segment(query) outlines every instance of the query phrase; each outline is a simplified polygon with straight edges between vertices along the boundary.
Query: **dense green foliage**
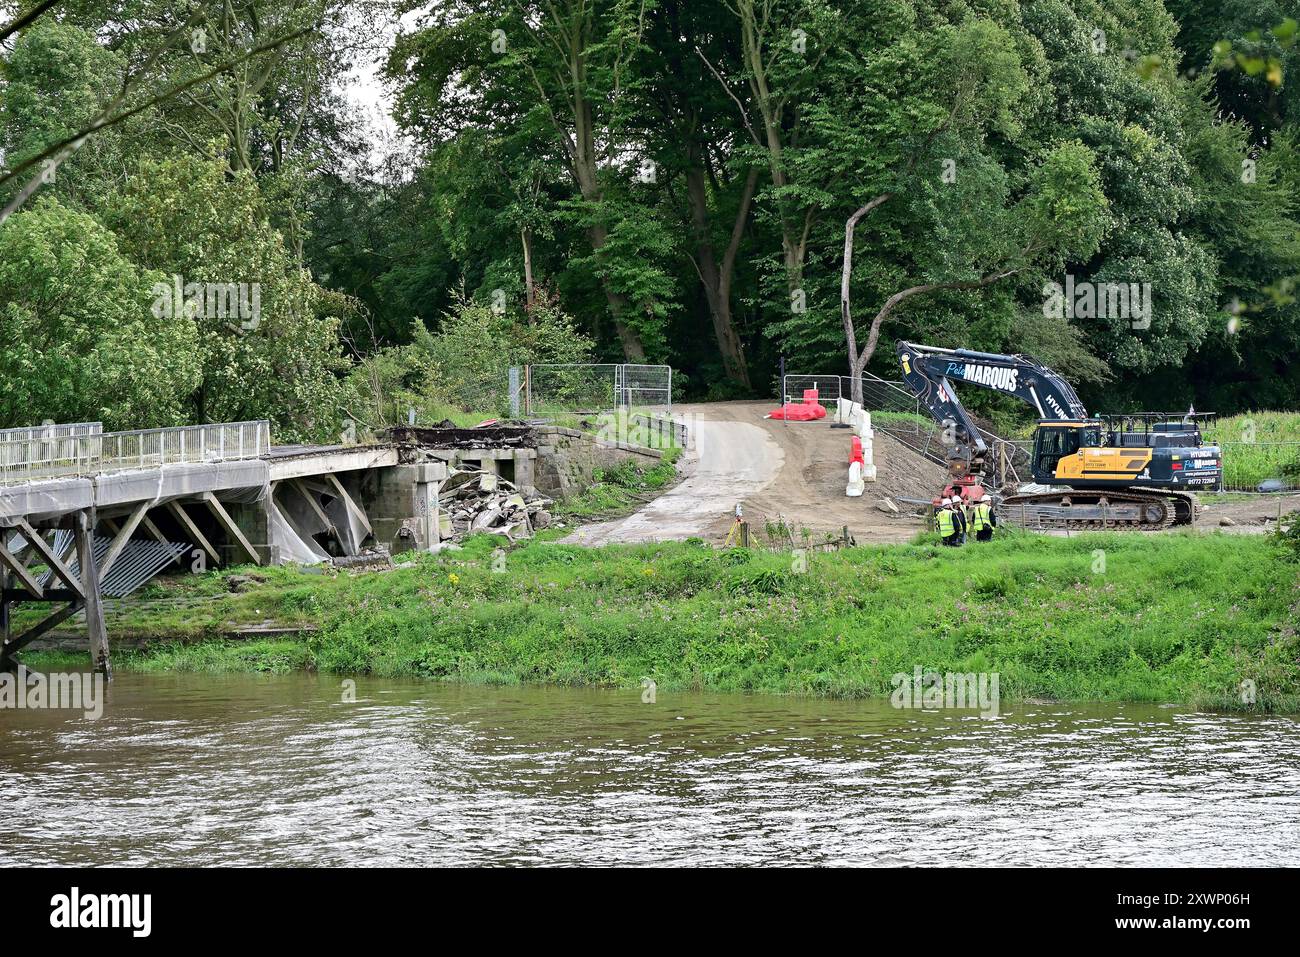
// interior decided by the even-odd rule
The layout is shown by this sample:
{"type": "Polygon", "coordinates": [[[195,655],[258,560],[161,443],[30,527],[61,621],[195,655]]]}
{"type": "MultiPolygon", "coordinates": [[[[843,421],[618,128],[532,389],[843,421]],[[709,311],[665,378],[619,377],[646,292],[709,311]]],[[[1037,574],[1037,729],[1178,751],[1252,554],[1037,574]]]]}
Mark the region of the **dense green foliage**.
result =
{"type": "MultiPolygon", "coordinates": [[[[874,318],[883,348],[862,355],[869,369],[892,377],[893,338],[1036,354],[1065,373],[1098,411],[1196,406],[1226,412],[1300,406],[1300,121],[1296,8],[1281,0],[673,0],[456,0],[414,13],[406,0],[263,0],[235,6],[199,1],[182,10],[166,0],[74,0],[0,43],[0,427],[54,418],[101,418],[116,427],[267,416],[281,439],[334,436],[347,426],[499,409],[509,362],[670,361],[693,397],[768,394],[781,355],[791,371],[849,372],[839,300],[847,218],[870,205],[856,228],[849,285],[860,351],[874,318]],[[1045,316],[1046,287],[1069,276],[1078,282],[1151,284],[1151,324],[1135,329],[1129,317],[1045,316]],[[158,284],[256,286],[260,295],[257,321],[230,323],[201,309],[158,309],[158,284]],[[383,58],[390,110],[404,141],[384,154],[344,94],[358,63],[383,58]]],[[[997,397],[978,395],[971,402],[993,416],[997,397]]]]}
{"type": "Polygon", "coordinates": [[[334,672],[629,687],[650,676],[663,687],[857,696],[888,693],[891,675],[921,666],[939,671],[999,671],[1002,695],[1024,698],[1229,702],[1243,679],[1256,681],[1260,707],[1300,707],[1300,601],[1295,564],[1263,536],[1107,534],[1061,539],[1014,536],[953,552],[928,537],[912,545],[857,548],[809,555],[806,573],[795,573],[791,553],[725,550],[687,543],[589,549],[535,541],[509,551],[504,566],[492,560],[499,538],[473,538],[463,551],[427,556],[385,574],[321,576],[285,569],[256,570],[265,583],[231,595],[222,572],[190,579],[166,602],[114,623],[115,633],[160,637],[212,636],[229,622],[275,621],[319,628],[302,639],[251,643],[213,638],[194,644],[158,643],[142,656],[117,655],[119,666],[164,670],[277,670],[312,668],[334,672]],[[197,600],[180,609],[173,601],[184,594],[197,600]]]}

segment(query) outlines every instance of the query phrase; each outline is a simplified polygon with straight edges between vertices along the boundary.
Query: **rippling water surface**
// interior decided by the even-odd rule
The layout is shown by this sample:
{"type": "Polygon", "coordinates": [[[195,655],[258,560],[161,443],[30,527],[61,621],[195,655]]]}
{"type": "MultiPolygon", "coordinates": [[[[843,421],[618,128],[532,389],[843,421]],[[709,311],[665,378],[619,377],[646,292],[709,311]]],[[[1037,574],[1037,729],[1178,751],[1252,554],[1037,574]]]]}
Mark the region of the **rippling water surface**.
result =
{"type": "Polygon", "coordinates": [[[1300,720],[1212,715],[1148,706],[1013,705],[992,721],[970,712],[898,711],[881,702],[659,693],[657,704],[642,704],[641,693],[477,687],[358,679],[356,703],[344,703],[339,679],[330,677],[122,676],[113,683],[105,716],[95,723],[65,712],[0,711],[0,811],[5,827],[0,864],[370,864],[1127,864],[1300,865],[1300,720]]]}

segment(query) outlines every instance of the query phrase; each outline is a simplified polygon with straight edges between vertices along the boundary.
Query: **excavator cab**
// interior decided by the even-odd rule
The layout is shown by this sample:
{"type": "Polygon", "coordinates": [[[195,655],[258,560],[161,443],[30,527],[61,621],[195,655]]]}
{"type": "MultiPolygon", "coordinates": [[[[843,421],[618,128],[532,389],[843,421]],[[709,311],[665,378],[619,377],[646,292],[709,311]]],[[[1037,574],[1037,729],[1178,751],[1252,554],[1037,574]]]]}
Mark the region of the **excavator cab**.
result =
{"type": "Polygon", "coordinates": [[[1032,464],[1035,480],[1040,482],[1049,483],[1055,480],[1056,473],[1060,459],[1077,454],[1083,441],[1082,435],[1083,427],[1078,423],[1065,422],[1054,420],[1039,421],[1035,434],[1032,464]]]}

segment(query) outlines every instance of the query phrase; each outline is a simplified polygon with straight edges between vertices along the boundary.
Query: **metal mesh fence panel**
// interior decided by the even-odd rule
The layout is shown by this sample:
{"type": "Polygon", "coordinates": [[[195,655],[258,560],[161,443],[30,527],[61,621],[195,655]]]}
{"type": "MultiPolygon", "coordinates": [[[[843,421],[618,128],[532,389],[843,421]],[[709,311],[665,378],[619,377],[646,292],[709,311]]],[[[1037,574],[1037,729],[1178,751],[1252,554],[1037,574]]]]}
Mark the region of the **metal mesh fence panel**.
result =
{"type": "Polygon", "coordinates": [[[785,376],[782,383],[782,404],[802,402],[806,393],[814,390],[817,394],[818,402],[832,412],[838,400],[842,395],[847,397],[847,393],[842,393],[843,377],[830,374],[814,375],[790,374],[785,376]]]}
{"type": "Polygon", "coordinates": [[[615,367],[615,397],[620,408],[658,408],[671,409],[672,369],[666,365],[624,364],[615,367]]]}
{"type": "MultiPolygon", "coordinates": [[[[872,415],[872,424],[937,464],[947,465],[952,436],[933,419],[917,398],[904,388],[901,383],[881,379],[868,373],[862,377],[863,405],[872,415]]],[[[987,447],[985,455],[985,476],[995,487],[1032,481],[1030,442],[1006,439],[990,431],[976,426],[987,447]]],[[[846,392],[850,384],[846,378],[846,392]]]]}
{"type": "Polygon", "coordinates": [[[615,376],[616,364],[543,364],[527,366],[524,385],[524,403],[526,415],[542,415],[573,412],[598,412],[615,408],[615,376]]]}
{"type": "Polygon", "coordinates": [[[629,364],[540,364],[526,367],[523,385],[525,414],[538,415],[570,413],[595,413],[617,409],[671,409],[672,370],[670,366],[629,364]]]}

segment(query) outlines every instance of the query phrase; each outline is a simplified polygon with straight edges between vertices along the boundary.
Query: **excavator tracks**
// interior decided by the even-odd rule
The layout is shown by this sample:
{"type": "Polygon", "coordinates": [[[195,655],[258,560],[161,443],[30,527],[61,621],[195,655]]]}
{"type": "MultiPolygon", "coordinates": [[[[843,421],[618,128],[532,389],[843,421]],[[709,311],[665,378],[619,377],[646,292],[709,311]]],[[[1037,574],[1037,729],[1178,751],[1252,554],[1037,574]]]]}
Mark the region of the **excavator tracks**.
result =
{"type": "Polygon", "coordinates": [[[1193,493],[1169,490],[1121,489],[1100,490],[1069,489],[1037,493],[1013,493],[1004,497],[998,507],[999,517],[1009,523],[1028,527],[1079,530],[1110,530],[1123,529],[1155,531],[1194,523],[1199,504],[1193,493]]]}

